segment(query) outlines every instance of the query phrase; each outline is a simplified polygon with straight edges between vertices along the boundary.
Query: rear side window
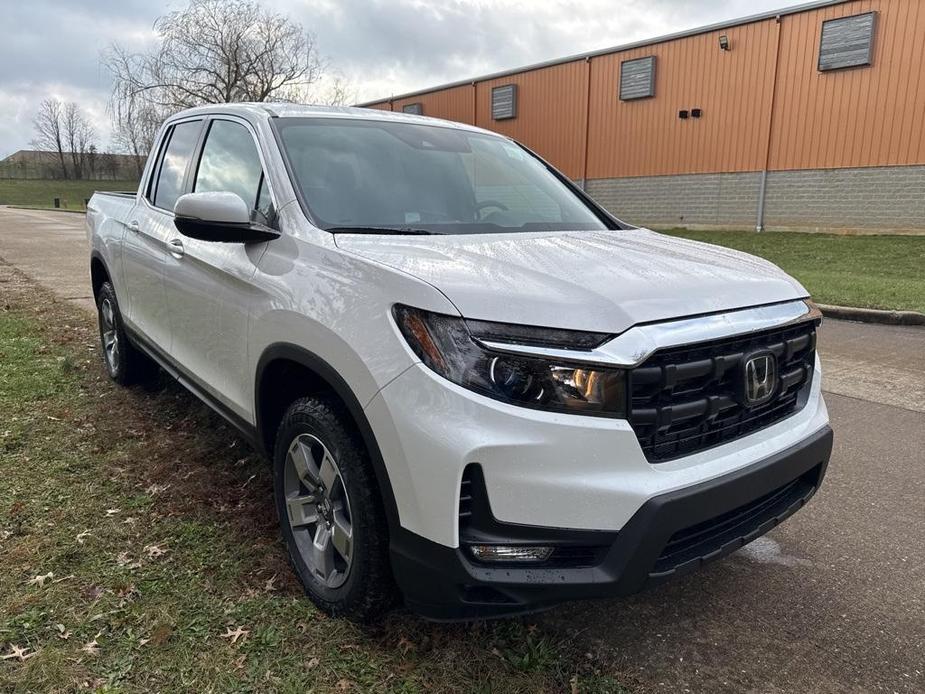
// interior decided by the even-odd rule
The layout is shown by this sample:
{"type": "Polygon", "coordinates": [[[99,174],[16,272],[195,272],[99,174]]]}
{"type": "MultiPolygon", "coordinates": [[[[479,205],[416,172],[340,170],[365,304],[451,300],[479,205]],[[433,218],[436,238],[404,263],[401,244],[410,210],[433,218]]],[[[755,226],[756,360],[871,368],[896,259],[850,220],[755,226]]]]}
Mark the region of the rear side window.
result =
{"type": "Polygon", "coordinates": [[[257,147],[248,129],[242,125],[231,121],[215,120],[211,124],[199,164],[193,188],[194,192],[231,192],[240,196],[252,211],[257,210],[267,217],[269,201],[257,147]]]}
{"type": "Polygon", "coordinates": [[[175,126],[169,136],[169,140],[160,163],[153,200],[155,206],[172,211],[176,202],[182,191],[185,173],[198,139],[202,121],[182,122],[175,126]]]}

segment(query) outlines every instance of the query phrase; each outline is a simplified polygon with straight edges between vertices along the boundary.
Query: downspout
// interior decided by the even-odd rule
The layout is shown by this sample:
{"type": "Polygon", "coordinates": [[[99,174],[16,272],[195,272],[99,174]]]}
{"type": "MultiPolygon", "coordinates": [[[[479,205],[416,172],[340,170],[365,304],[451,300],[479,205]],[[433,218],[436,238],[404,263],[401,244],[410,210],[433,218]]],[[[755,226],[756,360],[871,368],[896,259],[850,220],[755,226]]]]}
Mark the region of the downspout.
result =
{"type": "Polygon", "coordinates": [[[586,68],[585,112],[584,133],[584,145],[582,161],[581,190],[587,192],[588,161],[589,143],[590,102],[591,86],[591,55],[585,58],[586,68]]]}
{"type": "Polygon", "coordinates": [[[768,124],[764,162],[760,180],[756,225],[756,232],[762,232],[764,228],[765,205],[766,199],[768,172],[770,163],[771,143],[773,132],[773,122],[776,100],[780,59],[781,33],[782,18],[779,14],[775,19],[777,28],[775,58],[770,104],[768,118],[768,124]]]}

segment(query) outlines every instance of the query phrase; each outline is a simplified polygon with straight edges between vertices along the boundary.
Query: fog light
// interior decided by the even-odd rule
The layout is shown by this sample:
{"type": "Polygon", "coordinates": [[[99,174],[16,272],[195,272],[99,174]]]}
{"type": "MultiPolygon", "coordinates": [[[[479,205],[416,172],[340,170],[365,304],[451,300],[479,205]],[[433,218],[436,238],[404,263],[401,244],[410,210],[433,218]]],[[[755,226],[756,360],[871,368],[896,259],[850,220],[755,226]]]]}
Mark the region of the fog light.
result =
{"type": "Polygon", "coordinates": [[[518,563],[541,562],[549,559],[553,551],[553,547],[543,546],[519,546],[497,545],[470,545],[469,549],[473,557],[477,560],[487,562],[514,562],[518,563]]]}

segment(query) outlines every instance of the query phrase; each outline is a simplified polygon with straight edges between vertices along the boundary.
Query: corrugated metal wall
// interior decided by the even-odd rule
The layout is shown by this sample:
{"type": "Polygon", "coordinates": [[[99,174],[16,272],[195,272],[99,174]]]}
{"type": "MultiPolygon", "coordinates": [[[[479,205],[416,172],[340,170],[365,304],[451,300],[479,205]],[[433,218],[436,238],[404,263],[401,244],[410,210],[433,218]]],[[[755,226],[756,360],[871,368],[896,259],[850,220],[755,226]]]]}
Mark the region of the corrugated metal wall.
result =
{"type": "Polygon", "coordinates": [[[921,0],[864,0],[788,17],[783,21],[778,87],[771,144],[770,169],[836,168],[918,164],[925,163],[925,143],[922,138],[925,114],[925,2],[921,0]],[[831,72],[819,72],[815,69],[820,37],[819,27],[824,19],[872,11],[878,11],[872,66],[831,72]]]}
{"type": "MultiPolygon", "coordinates": [[[[514,137],[539,152],[575,180],[675,174],[780,170],[925,164],[925,0],[854,0],[844,3],[614,53],[605,54],[397,100],[390,107],[399,112],[404,104],[422,102],[425,115],[476,124],[514,137]],[[828,72],[816,70],[822,21],[869,11],[878,12],[872,66],[828,72]],[[620,62],[649,55],[656,55],[656,97],[627,102],[618,100],[620,62]],[[491,87],[511,83],[518,84],[517,118],[493,122],[490,112],[491,87]],[[703,118],[680,120],[679,109],[703,108],[703,118]],[[720,33],[729,36],[730,51],[721,51],[718,40],[720,33]]],[[[371,107],[390,109],[389,100],[371,107]]]]}

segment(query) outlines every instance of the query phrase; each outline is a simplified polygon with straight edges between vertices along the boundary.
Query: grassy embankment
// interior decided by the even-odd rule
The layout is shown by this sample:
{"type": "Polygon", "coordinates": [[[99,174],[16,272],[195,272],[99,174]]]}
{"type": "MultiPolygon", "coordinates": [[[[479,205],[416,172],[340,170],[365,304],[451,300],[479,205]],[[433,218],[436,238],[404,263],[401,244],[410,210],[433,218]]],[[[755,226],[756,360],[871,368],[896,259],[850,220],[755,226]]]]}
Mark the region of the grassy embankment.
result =
{"type": "Polygon", "coordinates": [[[139,186],[136,180],[101,180],[85,181],[42,179],[0,179],[0,205],[9,205],[42,208],[53,208],[56,196],[61,199],[62,209],[85,211],[85,201],[97,190],[134,191],[139,186]]]}
{"type": "Polygon", "coordinates": [[[737,249],[768,259],[798,279],[819,303],[869,308],[925,311],[925,236],[870,236],[780,232],[726,231],[705,232],[701,231],[671,230],[666,233],[737,249]]]}

